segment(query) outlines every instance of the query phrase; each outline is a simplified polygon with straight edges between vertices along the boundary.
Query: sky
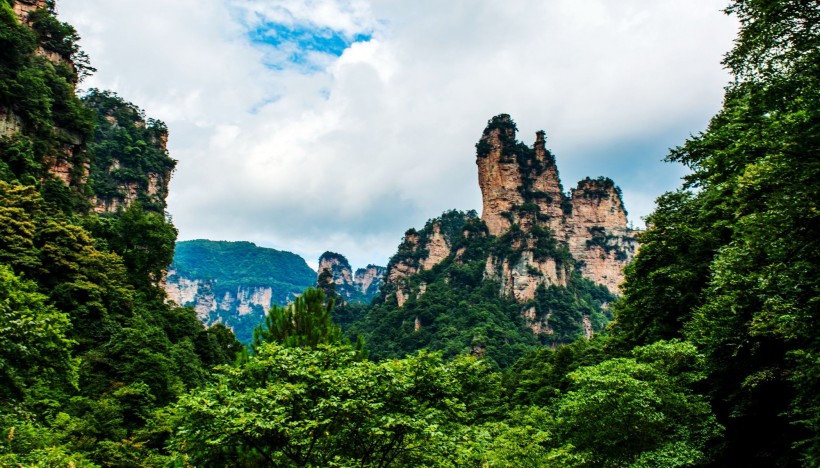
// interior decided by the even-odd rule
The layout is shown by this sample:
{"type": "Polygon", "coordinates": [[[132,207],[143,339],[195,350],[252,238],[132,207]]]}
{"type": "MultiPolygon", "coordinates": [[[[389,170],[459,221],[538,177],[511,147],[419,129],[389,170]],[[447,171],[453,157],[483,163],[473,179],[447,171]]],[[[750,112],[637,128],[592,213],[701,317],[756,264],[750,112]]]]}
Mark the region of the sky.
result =
{"type": "Polygon", "coordinates": [[[547,146],[555,155],[565,191],[585,177],[609,176],[621,187],[631,223],[640,228],[658,196],[680,185],[684,167],[662,161],[670,149],[701,131],[720,108],[728,75],[719,62],[731,47],[738,22],[720,11],[727,2],[714,0],[412,0],[58,0],[57,14],[76,28],[97,72],[80,87],[112,90],[169,125],[169,152],[178,163],[170,185],[168,208],[181,239],[243,240],[301,255],[315,269],[319,255],[328,249],[346,255],[355,269],[371,263],[385,266],[406,232],[449,209],[481,211],[474,147],[490,117],[506,112],[517,122],[520,140],[531,145],[537,130],[546,130],[547,146]]]}

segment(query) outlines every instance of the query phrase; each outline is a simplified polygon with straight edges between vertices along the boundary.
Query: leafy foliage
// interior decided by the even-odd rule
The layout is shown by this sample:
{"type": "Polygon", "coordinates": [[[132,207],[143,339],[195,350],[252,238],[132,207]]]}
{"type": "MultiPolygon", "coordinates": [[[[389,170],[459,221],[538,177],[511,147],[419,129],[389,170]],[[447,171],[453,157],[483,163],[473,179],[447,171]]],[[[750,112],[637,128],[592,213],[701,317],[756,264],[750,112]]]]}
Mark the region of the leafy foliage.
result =
{"type": "Polygon", "coordinates": [[[254,285],[267,285],[279,283],[299,292],[315,283],[317,274],[310,269],[302,258],[293,253],[267,248],[261,248],[250,242],[237,242],[198,240],[178,242],[175,247],[174,260],[170,268],[179,274],[191,278],[217,279],[229,289],[241,284],[254,285]]]}
{"type": "MultiPolygon", "coordinates": [[[[162,408],[189,389],[207,382],[209,367],[234,361],[239,345],[226,327],[204,328],[192,310],[168,306],[157,284],[171,259],[176,232],[161,210],[147,210],[137,202],[122,212],[101,216],[88,212],[94,184],[85,184],[85,167],[96,165],[86,146],[103,146],[104,133],[95,133],[93,116],[106,115],[105,103],[89,110],[75,94],[73,86],[78,80],[77,69],[62,61],[50,61],[33,53],[38,46],[61,55],[79,56],[74,29],[54,19],[52,8],[38,10],[30,16],[34,30],[18,23],[8,1],[1,0],[0,13],[0,112],[13,123],[8,136],[0,137],[0,327],[0,434],[0,465],[131,466],[159,465],[168,459],[163,447],[169,433],[162,425],[162,408]],[[65,181],[49,174],[56,160],[70,171],[65,181]]],[[[137,139],[133,145],[145,148],[153,143],[137,139]]],[[[132,110],[135,106],[117,101],[132,110]]]]}
{"type": "Polygon", "coordinates": [[[69,387],[77,384],[77,363],[72,357],[70,351],[74,343],[67,336],[70,323],[67,315],[57,310],[47,302],[47,297],[36,290],[36,284],[30,281],[25,281],[16,276],[9,267],[0,264],[0,372],[2,383],[0,387],[0,400],[24,398],[26,392],[36,385],[69,387]]]}
{"type": "Polygon", "coordinates": [[[95,129],[94,142],[89,145],[89,152],[93,154],[95,163],[90,174],[90,184],[99,204],[121,203],[128,197],[134,197],[146,211],[164,213],[167,182],[177,162],[168,155],[165,145],[168,135],[167,128],[163,122],[146,118],[142,110],[111,92],[92,89],[81,99],[85,106],[95,111],[95,129]]]}
{"type": "MultiPolygon", "coordinates": [[[[273,307],[249,354],[235,362],[241,345],[225,325],[204,328],[192,309],[167,305],[157,284],[169,262],[176,232],[158,204],[133,203],[128,209],[106,215],[88,213],[88,196],[105,196],[106,184],[84,186],[76,169],[89,162],[94,175],[110,161],[131,158],[129,181],[173,167],[171,158],[149,149],[165,134],[164,124],[149,121],[145,132],[136,131],[141,111],[111,94],[96,92],[92,111],[82,108],[73,92],[77,72],[33,56],[36,46],[76,56],[76,33],[43,10],[34,15],[36,33],[17,22],[7,0],[0,0],[0,112],[18,117],[21,127],[0,140],[0,445],[0,465],[109,466],[566,466],[817,465],[820,460],[820,365],[818,361],[818,221],[818,42],[818,8],[809,1],[735,0],[728,9],[742,19],[738,44],[725,60],[737,79],[727,90],[724,108],[703,132],[672,151],[669,160],[685,163],[692,171],[683,189],[660,198],[636,261],[628,270],[624,297],[616,304],[617,323],[591,340],[577,340],[579,319],[588,316],[599,331],[608,319],[603,304],[613,300],[608,292],[573,274],[567,288],[542,288],[530,304],[516,304],[498,295],[499,285],[484,279],[487,257],[521,255],[511,241],[532,243],[540,258],[560,258],[562,252],[549,231],[500,240],[492,237],[474,213],[449,212],[408,236],[393,261],[417,267],[427,253],[422,247],[436,225],[455,252],[434,267],[389,285],[371,308],[353,307],[334,314],[348,325],[345,334],[367,336],[377,361],[362,359],[361,342],[353,348],[332,321],[333,305],[320,290],[307,289],[292,305],[273,307]],[[68,144],[73,145],[74,169],[68,184],[47,175],[48,159],[68,144]],[[522,319],[522,305],[549,317],[554,337],[535,337],[522,319]],[[411,294],[403,307],[397,307],[395,293],[399,286],[411,294]],[[83,150],[93,133],[96,162],[83,150]]],[[[514,141],[515,123],[503,115],[490,122],[501,131],[506,157],[527,159],[530,150],[514,141]]],[[[189,267],[203,274],[227,268],[225,258],[203,256],[189,267]]],[[[242,253],[234,265],[266,285],[269,277],[242,253]]],[[[235,246],[217,242],[216,250],[227,255],[235,246]]]]}
{"type": "Polygon", "coordinates": [[[711,121],[707,130],[671,151],[669,160],[686,164],[692,171],[681,191],[660,197],[635,264],[628,269],[623,302],[617,306],[619,320],[614,333],[623,348],[668,337],[684,336],[705,352],[709,369],[708,391],[720,422],[726,426],[726,437],[717,463],[815,466],[820,460],[820,399],[820,374],[817,363],[818,343],[816,334],[820,277],[816,202],[820,177],[819,155],[820,31],[816,28],[820,15],[816,2],[735,0],[726,11],[739,15],[741,27],[736,44],[724,61],[736,78],[727,89],[723,108],[711,121]]]}
{"type": "Polygon", "coordinates": [[[689,466],[706,461],[705,444],[719,434],[719,428],[705,398],[691,392],[691,384],[703,379],[695,347],[688,343],[672,343],[658,342],[650,346],[633,349],[632,355],[636,357],[608,359],[595,366],[583,367],[569,374],[572,389],[558,401],[558,426],[563,438],[580,452],[590,465],[601,466],[647,465],[652,466],[689,466]]]}
{"type": "Polygon", "coordinates": [[[332,323],[330,314],[333,307],[333,300],[327,301],[325,295],[320,289],[308,288],[290,304],[283,306],[274,305],[268,313],[264,322],[254,330],[254,339],[251,345],[251,349],[256,349],[264,343],[279,343],[286,347],[315,347],[321,344],[330,344],[339,343],[342,338],[340,327],[332,323]]]}
{"type": "Polygon", "coordinates": [[[456,448],[455,437],[462,429],[461,424],[481,421],[485,408],[475,404],[472,394],[485,392],[498,382],[488,376],[488,369],[470,357],[446,363],[436,354],[422,353],[414,357],[377,363],[357,360],[355,351],[349,348],[321,345],[316,348],[285,347],[265,343],[247,363],[238,368],[225,368],[215,384],[207,386],[180,401],[176,412],[180,427],[174,438],[174,444],[196,464],[231,464],[235,466],[348,466],[354,464],[365,466],[430,465],[447,459],[456,448]]]}

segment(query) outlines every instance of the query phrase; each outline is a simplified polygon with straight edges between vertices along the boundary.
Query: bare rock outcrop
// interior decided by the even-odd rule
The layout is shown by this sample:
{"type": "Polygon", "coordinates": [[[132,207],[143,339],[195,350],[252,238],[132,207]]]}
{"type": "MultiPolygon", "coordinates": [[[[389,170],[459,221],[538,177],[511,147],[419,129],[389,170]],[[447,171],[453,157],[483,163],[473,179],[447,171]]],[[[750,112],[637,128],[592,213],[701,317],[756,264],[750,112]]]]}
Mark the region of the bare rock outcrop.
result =
{"type": "Polygon", "coordinates": [[[48,4],[47,0],[17,0],[13,2],[12,8],[20,23],[28,24],[30,15],[33,12],[40,9],[48,9],[48,4]]]}
{"type": "MultiPolygon", "coordinates": [[[[98,162],[100,171],[116,183],[115,191],[93,196],[91,200],[92,210],[97,213],[112,213],[126,209],[136,201],[141,200],[151,205],[164,207],[173,168],[173,165],[161,171],[146,171],[145,176],[135,180],[123,180],[122,175],[128,166],[115,157],[109,160],[98,162]]],[[[125,121],[120,122],[112,115],[106,115],[102,124],[112,131],[128,124],[141,129],[146,129],[146,122],[137,114],[126,112],[119,116],[125,121]]],[[[147,141],[153,151],[157,154],[167,154],[168,131],[163,128],[156,131],[157,135],[153,135],[147,141]]],[[[135,164],[131,160],[130,165],[135,164]]]]}
{"type": "Polygon", "coordinates": [[[605,285],[611,291],[617,291],[623,279],[623,267],[634,258],[638,245],[633,231],[627,227],[626,212],[619,192],[610,179],[588,179],[579,182],[577,187],[571,191],[571,211],[567,218],[565,232],[569,249],[574,258],[579,261],[582,274],[597,283],[605,285]]]}
{"type": "Polygon", "coordinates": [[[490,256],[487,261],[484,278],[500,282],[500,291],[503,295],[514,298],[517,302],[524,302],[534,298],[538,287],[551,285],[566,286],[569,273],[567,266],[560,267],[554,258],[535,258],[532,250],[524,250],[517,259],[505,258],[490,256]]]}
{"type": "Polygon", "coordinates": [[[482,217],[491,235],[503,236],[520,231],[528,240],[514,245],[514,260],[491,256],[488,260],[485,278],[500,281],[502,293],[523,302],[532,299],[539,285],[563,285],[571,269],[559,249],[567,249],[586,277],[616,293],[623,278],[623,268],[635,255],[638,245],[633,231],[627,227],[627,219],[620,192],[611,180],[604,178],[583,180],[568,194],[564,194],[554,156],[546,147],[545,132],[539,131],[531,148],[516,140],[516,127],[509,115],[503,114],[491,119],[476,147],[479,185],[481,189],[483,206],[482,217]],[[537,246],[544,236],[552,236],[556,244],[550,253],[553,262],[545,260],[537,246]]]}
{"type": "Polygon", "coordinates": [[[443,214],[442,218],[433,219],[420,231],[413,229],[407,231],[396,253],[388,265],[386,281],[391,285],[399,307],[403,306],[410,297],[417,297],[424,293],[426,285],[420,284],[413,285],[408,282],[408,278],[423,271],[431,270],[453,254],[453,235],[463,234],[456,228],[453,233],[447,233],[443,225],[454,226],[463,223],[463,219],[457,220],[461,215],[454,211],[443,214]]]}
{"type": "MultiPolygon", "coordinates": [[[[168,270],[168,279],[164,287],[169,300],[184,306],[193,306],[199,318],[208,325],[214,322],[212,313],[219,311],[231,311],[236,310],[240,316],[255,313],[262,316],[275,303],[272,288],[268,287],[239,286],[232,290],[222,292],[218,298],[215,293],[217,282],[213,280],[194,279],[180,276],[173,270],[168,270]]],[[[215,321],[220,321],[217,317],[215,321]]]]}
{"type": "Polygon", "coordinates": [[[11,136],[21,131],[23,127],[22,119],[12,111],[4,108],[0,108],[0,136],[11,136]]]}
{"type": "Polygon", "coordinates": [[[354,285],[365,295],[371,297],[377,295],[380,289],[386,272],[386,268],[370,264],[366,267],[357,269],[354,275],[354,285]]]}

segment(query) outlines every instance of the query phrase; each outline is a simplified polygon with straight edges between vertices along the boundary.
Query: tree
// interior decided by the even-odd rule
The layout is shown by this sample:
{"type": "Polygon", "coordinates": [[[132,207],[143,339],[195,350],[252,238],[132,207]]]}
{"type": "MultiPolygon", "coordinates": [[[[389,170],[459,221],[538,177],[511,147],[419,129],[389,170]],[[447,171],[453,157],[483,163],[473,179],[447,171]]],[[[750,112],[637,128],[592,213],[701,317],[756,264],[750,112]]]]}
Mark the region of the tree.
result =
{"type": "Polygon", "coordinates": [[[223,368],[217,381],[182,398],[176,408],[177,428],[173,442],[192,464],[246,466],[427,466],[447,464],[457,451],[457,441],[468,425],[482,422],[484,410],[497,404],[483,396],[497,394],[498,380],[475,358],[467,357],[444,363],[440,355],[424,352],[408,358],[375,363],[358,359],[356,351],[348,346],[320,344],[315,347],[287,347],[274,343],[262,343],[248,361],[236,368],[223,368]]]}
{"type": "Polygon", "coordinates": [[[36,384],[47,389],[50,385],[67,389],[77,385],[77,362],[70,353],[75,342],[66,336],[70,325],[68,316],[47,303],[47,297],[37,291],[36,283],[18,278],[6,265],[0,265],[0,376],[0,408],[9,409],[9,403],[14,400],[22,400],[36,384]]]}
{"type": "Polygon", "coordinates": [[[325,295],[320,289],[308,288],[290,304],[283,306],[274,304],[266,316],[265,322],[254,331],[253,348],[257,348],[263,343],[279,343],[291,347],[314,347],[320,344],[337,343],[341,341],[341,329],[332,323],[330,313],[334,304],[332,300],[325,302],[325,295]]]}
{"type": "Polygon", "coordinates": [[[707,388],[720,422],[726,426],[726,436],[718,463],[784,465],[803,463],[811,467],[820,463],[820,371],[817,363],[820,341],[814,331],[820,326],[820,210],[816,209],[820,188],[820,34],[820,9],[814,0],[733,0],[726,12],[738,15],[741,27],[733,50],[723,60],[735,77],[727,88],[723,108],[711,121],[706,131],[693,137],[671,152],[667,160],[683,163],[691,170],[681,193],[662,196],[634,265],[627,272],[624,301],[619,305],[615,333],[623,348],[681,334],[704,350],[710,373],[707,388]]]}
{"type": "Polygon", "coordinates": [[[109,238],[109,244],[112,250],[121,256],[129,272],[129,280],[135,287],[145,290],[150,290],[152,286],[158,285],[165,271],[172,261],[174,252],[174,245],[177,235],[177,230],[162,214],[143,210],[142,205],[138,202],[134,202],[122,214],[117,217],[109,238]]]}
{"type": "Polygon", "coordinates": [[[705,377],[702,371],[703,360],[691,343],[673,342],[658,342],[650,346],[635,348],[631,357],[610,359],[594,366],[582,367],[569,375],[573,383],[572,388],[558,403],[558,417],[556,427],[565,443],[572,445],[588,464],[594,466],[688,466],[706,461],[705,444],[719,434],[719,428],[705,398],[693,392],[691,386],[705,377]]]}

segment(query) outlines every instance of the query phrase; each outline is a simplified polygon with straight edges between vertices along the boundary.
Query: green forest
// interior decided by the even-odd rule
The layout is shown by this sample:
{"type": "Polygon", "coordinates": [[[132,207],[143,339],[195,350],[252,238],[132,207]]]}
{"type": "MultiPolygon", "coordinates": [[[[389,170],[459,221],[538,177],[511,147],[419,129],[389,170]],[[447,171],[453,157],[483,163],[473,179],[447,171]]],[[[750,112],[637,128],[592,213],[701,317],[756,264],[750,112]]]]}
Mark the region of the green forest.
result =
{"type": "MultiPolygon", "coordinates": [[[[682,186],[658,198],[618,299],[578,275],[534,306],[564,310],[565,332],[548,341],[532,335],[492,282],[480,281],[486,254],[504,245],[492,237],[461,237],[477,255],[457,265],[443,263],[410,280],[426,282],[428,292],[397,309],[386,291],[370,305],[336,306],[332,291],[308,288],[291,304],[273,307],[246,348],[226,325],[203,326],[193,310],[167,303],[161,284],[172,260],[177,232],[151,185],[176,166],[163,144],[168,128],[112,92],[93,90],[80,98],[74,90],[82,77],[93,72],[73,27],[56,19],[53,0],[21,22],[13,10],[15,0],[0,0],[0,275],[0,466],[132,467],[153,466],[466,466],[533,467],[820,466],[820,212],[820,6],[810,0],[732,0],[725,12],[740,19],[738,37],[722,63],[731,73],[722,108],[705,129],[673,148],[665,159],[690,170],[682,186]],[[595,336],[589,340],[575,334],[579,313],[594,317],[595,336]],[[420,334],[410,329],[418,318],[420,334]]],[[[451,211],[436,219],[453,232],[487,229],[474,214],[451,211]]]]}

